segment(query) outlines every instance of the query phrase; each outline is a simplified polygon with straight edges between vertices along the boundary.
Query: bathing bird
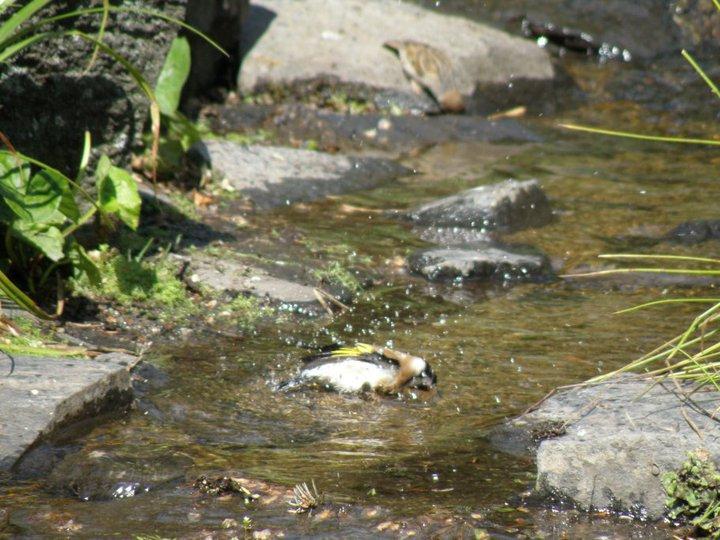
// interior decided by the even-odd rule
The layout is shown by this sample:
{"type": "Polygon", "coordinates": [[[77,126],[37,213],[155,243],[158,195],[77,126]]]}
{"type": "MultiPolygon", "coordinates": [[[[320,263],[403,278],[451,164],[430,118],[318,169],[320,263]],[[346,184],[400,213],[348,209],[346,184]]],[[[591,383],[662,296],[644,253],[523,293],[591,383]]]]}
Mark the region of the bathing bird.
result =
{"type": "Polygon", "coordinates": [[[387,394],[397,393],[406,388],[429,390],[435,387],[437,378],[430,365],[422,358],[384,347],[380,347],[363,343],[357,343],[353,346],[332,345],[302,359],[304,364],[296,377],[281,384],[280,389],[289,390],[310,387],[317,387],[344,393],[371,391],[387,394]]]}
{"type": "Polygon", "coordinates": [[[417,93],[427,93],[433,100],[437,102],[443,112],[459,113],[465,109],[464,99],[457,87],[455,72],[450,58],[442,51],[425,43],[409,40],[393,40],[383,43],[384,47],[397,55],[404,73],[417,93]]]}

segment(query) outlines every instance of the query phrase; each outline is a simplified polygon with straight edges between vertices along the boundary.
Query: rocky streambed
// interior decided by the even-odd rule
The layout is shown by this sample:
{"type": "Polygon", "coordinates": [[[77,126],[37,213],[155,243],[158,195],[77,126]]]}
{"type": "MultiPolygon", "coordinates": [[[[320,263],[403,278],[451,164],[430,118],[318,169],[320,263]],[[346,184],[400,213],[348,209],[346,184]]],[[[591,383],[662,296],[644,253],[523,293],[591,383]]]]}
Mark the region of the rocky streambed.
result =
{"type": "MultiPolygon", "coordinates": [[[[0,486],[0,532],[21,536],[84,535],[101,538],[122,528],[129,536],[179,536],[476,537],[668,537],[658,476],[679,466],[687,451],[702,446],[718,455],[713,419],[688,407],[670,388],[630,379],[556,395],[525,416],[517,416],[556,386],[574,383],[620,366],[672,335],[694,311],[677,305],[618,316],[613,311],[657,297],[712,294],[713,281],[685,281],[662,275],[642,279],[566,280],[560,274],[608,267],[595,256],[607,251],[658,250],[679,255],[715,251],[716,188],[711,152],[572,136],[556,128],[557,120],[623,122],[643,130],[650,121],[641,105],[630,120],[621,105],[601,103],[603,76],[630,85],[647,65],[597,64],[593,58],[566,58],[560,67],[599,84],[581,96],[556,89],[558,62],[529,41],[488,31],[473,47],[489,47],[496,57],[520,51],[541,94],[507,92],[502,106],[525,106],[517,118],[489,118],[479,104],[505,73],[490,74],[467,91],[467,115],[403,116],[434,104],[408,89],[397,59],[390,55],[369,66],[358,62],[315,87],[317,100],[295,100],[297,89],[264,104],[271,87],[303,84],[304,73],[286,73],[274,58],[286,58],[299,46],[274,35],[314,11],[271,1],[254,4],[255,25],[266,26],[240,80],[241,87],[257,93],[255,103],[228,102],[205,107],[201,116],[216,134],[193,147],[186,163],[205,180],[188,194],[169,186],[143,187],[146,209],[141,232],[171,247],[148,252],[147,264],[182,293],[182,302],[161,304],[96,297],[76,302],[62,330],[74,340],[143,352],[141,364],[129,357],[63,362],[100,393],[81,397],[71,383],[17,359],[13,373],[13,410],[1,422],[2,435],[19,433],[20,445],[0,444],[5,475],[0,486]],[[384,344],[427,357],[439,375],[439,392],[430,398],[380,399],[310,393],[278,394],[277,383],[295,373],[307,348],[354,340],[384,344]],[[293,484],[315,484],[318,506],[298,515],[289,513],[293,484]],[[71,402],[90,409],[101,422],[68,412],[67,403],[52,396],[62,381],[71,402]],[[27,411],[42,404],[46,417],[32,434],[22,432],[27,411]],[[384,94],[357,83],[366,68],[386,86],[384,94]],[[323,93],[346,92],[354,86],[363,90],[352,99],[336,97],[331,107],[323,93]],[[131,378],[135,399],[124,412],[131,378]],[[362,102],[367,95],[384,96],[381,104],[362,102]]],[[[325,73],[341,55],[370,55],[369,49],[347,50],[337,42],[353,31],[329,7],[317,46],[318,71],[325,73]]],[[[459,43],[466,56],[451,57],[472,74],[479,51],[459,43]]],[[[390,37],[378,20],[369,34],[375,42],[390,37]]],[[[706,411],[716,408],[714,393],[695,397],[706,411]]],[[[676,110],[659,110],[660,122],[677,122],[676,110]]],[[[702,129],[690,113],[677,128],[702,129]]],[[[414,6],[392,17],[421,17],[414,6]]],[[[450,17],[447,32],[470,22],[450,17]]],[[[404,25],[428,34],[427,21],[404,25]]],[[[373,21],[374,3],[359,4],[373,21]]],[[[659,102],[669,97],[662,86],[654,96],[659,102]]]]}

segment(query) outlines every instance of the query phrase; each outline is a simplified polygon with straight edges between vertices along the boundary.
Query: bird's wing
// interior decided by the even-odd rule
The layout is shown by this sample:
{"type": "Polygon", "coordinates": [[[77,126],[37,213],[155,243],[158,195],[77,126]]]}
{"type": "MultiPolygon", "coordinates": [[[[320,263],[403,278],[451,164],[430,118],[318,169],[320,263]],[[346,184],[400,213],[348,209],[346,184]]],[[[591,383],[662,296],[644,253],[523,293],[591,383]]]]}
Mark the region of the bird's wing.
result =
{"type": "Polygon", "coordinates": [[[348,346],[332,345],[324,347],[317,353],[302,358],[303,363],[306,364],[305,369],[311,362],[315,365],[319,365],[332,362],[336,362],[347,358],[351,358],[383,366],[391,365],[398,366],[398,362],[377,352],[375,347],[371,345],[362,343],[358,343],[353,346],[348,346]]]}

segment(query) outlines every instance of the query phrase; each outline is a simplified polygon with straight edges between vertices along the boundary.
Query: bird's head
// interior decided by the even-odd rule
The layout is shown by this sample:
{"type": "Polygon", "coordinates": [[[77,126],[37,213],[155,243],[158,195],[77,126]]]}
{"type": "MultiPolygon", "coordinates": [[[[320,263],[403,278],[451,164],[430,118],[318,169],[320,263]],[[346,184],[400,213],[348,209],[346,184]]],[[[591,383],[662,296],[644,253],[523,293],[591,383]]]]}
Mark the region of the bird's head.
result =
{"type": "Polygon", "coordinates": [[[423,360],[422,361],[424,365],[422,368],[416,375],[412,377],[408,383],[408,387],[416,388],[420,390],[432,390],[437,385],[437,377],[430,364],[423,360]]]}

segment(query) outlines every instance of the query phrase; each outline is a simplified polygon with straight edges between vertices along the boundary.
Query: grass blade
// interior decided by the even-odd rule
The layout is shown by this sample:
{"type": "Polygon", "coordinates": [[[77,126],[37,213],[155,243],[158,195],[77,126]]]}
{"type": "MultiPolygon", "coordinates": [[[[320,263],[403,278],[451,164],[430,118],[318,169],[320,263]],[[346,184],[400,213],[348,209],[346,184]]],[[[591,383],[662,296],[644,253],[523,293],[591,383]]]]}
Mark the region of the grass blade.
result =
{"type": "Polygon", "coordinates": [[[47,313],[43,310],[29,297],[22,291],[0,270],[0,290],[11,300],[19,306],[39,318],[45,320],[54,320],[56,317],[47,313]]]}
{"type": "MultiPolygon", "coordinates": [[[[100,26],[96,39],[100,44],[103,40],[108,21],[110,8],[109,0],[103,0],[103,8],[100,26]]],[[[86,68],[85,73],[87,74],[94,64],[96,60],[99,53],[99,45],[94,45],[93,52],[86,68]]]]}
{"type": "Polygon", "coordinates": [[[597,134],[636,139],[655,142],[662,142],[707,145],[720,146],[720,140],[679,137],[674,137],[646,135],[630,132],[603,129],[577,125],[561,123],[559,126],[567,129],[597,134]]]}
{"type": "Polygon", "coordinates": [[[675,274],[709,276],[720,276],[720,270],[709,270],[680,268],[676,269],[662,268],[655,268],[650,267],[646,268],[627,268],[600,270],[592,272],[559,275],[559,277],[564,278],[591,277],[606,275],[635,273],[652,273],[675,274]]]}
{"type": "Polygon", "coordinates": [[[720,259],[700,257],[676,255],[650,254],[600,254],[597,258],[612,259],[630,259],[651,260],[655,259],[660,260],[674,260],[692,262],[703,262],[715,264],[720,264],[720,259]]]}
{"type": "Polygon", "coordinates": [[[700,76],[704,80],[711,90],[716,96],[720,98],[720,91],[714,83],[709,77],[706,73],[699,65],[691,55],[684,49],[681,52],[682,56],[686,59],[700,76]]]}
{"type": "Polygon", "coordinates": [[[657,305],[676,303],[716,303],[720,302],[720,298],[676,298],[674,299],[666,299],[653,301],[641,304],[628,308],[623,309],[615,312],[615,314],[622,314],[629,313],[657,305]]]}
{"type": "Polygon", "coordinates": [[[0,25],[0,49],[3,49],[3,44],[8,38],[12,37],[18,27],[36,14],[40,10],[53,0],[33,0],[21,8],[0,25]]]}

